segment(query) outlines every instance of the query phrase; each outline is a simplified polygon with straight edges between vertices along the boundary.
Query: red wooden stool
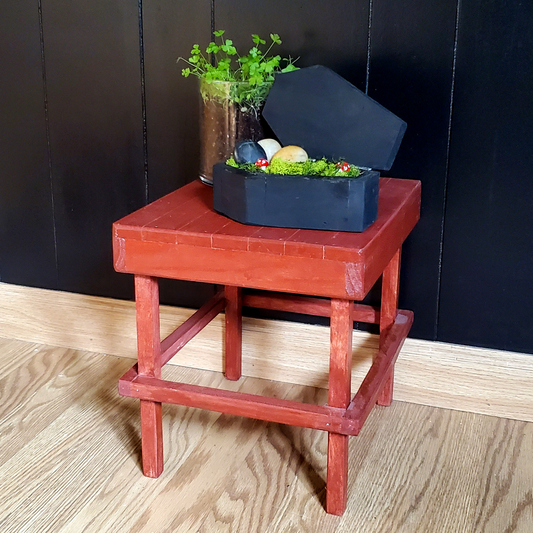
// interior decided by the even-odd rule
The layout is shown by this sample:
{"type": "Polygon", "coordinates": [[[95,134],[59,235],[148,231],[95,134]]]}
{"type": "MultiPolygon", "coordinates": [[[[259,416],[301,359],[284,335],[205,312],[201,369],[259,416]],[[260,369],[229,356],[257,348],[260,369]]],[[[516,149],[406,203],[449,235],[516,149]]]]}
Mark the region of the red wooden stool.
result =
{"type": "Polygon", "coordinates": [[[327,488],[327,512],[341,515],[347,502],[348,436],[357,435],[374,404],[389,405],[392,400],[394,363],[413,321],[413,312],[397,310],[401,246],[419,218],[420,181],[381,178],[378,220],[363,233],[353,233],[259,227],[242,225],[214,212],[212,206],[212,190],[198,181],[194,182],[127,216],[114,224],[114,262],[116,271],[134,274],[137,317],[138,363],[119,380],[119,394],[140,398],[143,470],[146,476],[157,477],[163,471],[162,402],[171,403],[286,424],[328,431],[327,488]],[[242,329],[242,306],[279,310],[330,317],[331,338],[328,405],[319,406],[162,380],[161,369],[178,351],[219,313],[225,310],[225,376],[236,381],[241,375],[242,329]],[[160,277],[217,284],[225,287],[165,339],[160,342],[158,281],[160,277]],[[352,330],[354,321],[380,324],[379,349],[369,371],[355,396],[351,397],[352,330]],[[382,279],[381,309],[353,302],[362,300],[381,275],[382,279]],[[242,288],[276,292],[248,292],[242,288]]]}

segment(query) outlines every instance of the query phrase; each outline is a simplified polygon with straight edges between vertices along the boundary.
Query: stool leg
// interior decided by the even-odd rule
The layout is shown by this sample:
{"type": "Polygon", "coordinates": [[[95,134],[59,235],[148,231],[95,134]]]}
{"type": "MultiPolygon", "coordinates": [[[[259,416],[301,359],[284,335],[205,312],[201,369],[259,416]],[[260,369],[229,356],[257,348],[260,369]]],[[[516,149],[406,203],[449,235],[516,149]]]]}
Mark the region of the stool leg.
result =
{"type": "MultiPolygon", "coordinates": [[[[383,272],[380,320],[380,349],[384,341],[385,336],[395,321],[398,309],[399,276],[400,272],[400,250],[399,248],[383,272]]],[[[390,371],[386,383],[379,396],[377,401],[378,405],[389,406],[392,402],[393,394],[394,372],[394,365],[390,371]]]]}
{"type": "Polygon", "coordinates": [[[225,296],[226,300],[225,317],[225,374],[227,379],[236,381],[241,377],[242,367],[242,288],[233,286],[225,286],[225,296]]]}
{"type": "MultiPolygon", "coordinates": [[[[345,300],[331,299],[330,337],[331,339],[330,356],[328,406],[346,408],[351,399],[352,332],[353,328],[352,315],[353,302],[345,300]]],[[[348,436],[329,432],[328,437],[327,482],[326,509],[329,514],[342,515],[345,510],[347,501],[348,457],[348,436]]]]}
{"type": "MultiPolygon", "coordinates": [[[[137,328],[138,360],[138,372],[140,376],[161,377],[161,363],[158,279],[147,276],[135,275],[135,289],[137,328]]],[[[140,400],[142,454],[143,474],[149,477],[157,477],[163,472],[162,407],[161,403],[147,400],[140,400]]]]}

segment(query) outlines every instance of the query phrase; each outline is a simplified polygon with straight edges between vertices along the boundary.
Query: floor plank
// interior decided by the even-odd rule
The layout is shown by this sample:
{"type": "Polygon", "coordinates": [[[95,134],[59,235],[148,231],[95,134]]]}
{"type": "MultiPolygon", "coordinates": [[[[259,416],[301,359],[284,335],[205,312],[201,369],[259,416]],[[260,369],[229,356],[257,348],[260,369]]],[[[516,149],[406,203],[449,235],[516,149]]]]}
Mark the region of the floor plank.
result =
{"type": "Polygon", "coordinates": [[[43,345],[19,340],[0,338],[0,363],[4,376],[33,357],[35,351],[39,350],[43,345]]]}
{"type": "MultiPolygon", "coordinates": [[[[32,345],[29,359],[21,358],[17,367],[0,379],[0,432],[3,441],[0,450],[0,465],[5,462],[46,428],[69,407],[86,393],[86,389],[79,384],[85,382],[97,382],[106,378],[106,368],[101,363],[102,356],[61,348],[32,345]]],[[[111,379],[108,384],[115,385],[115,380],[111,379]]],[[[119,367],[125,367],[128,365],[120,363],[119,367]]]]}
{"type": "MultiPolygon", "coordinates": [[[[6,369],[0,382],[0,531],[8,533],[59,533],[238,532],[277,533],[282,532],[361,533],[531,533],[533,526],[533,423],[397,402],[389,408],[374,408],[360,435],[350,439],[349,505],[342,518],[325,514],[326,433],[174,406],[164,406],[165,472],[156,480],[143,477],[140,465],[140,432],[138,400],[118,396],[117,379],[133,362],[128,359],[16,341],[0,340],[0,359],[6,369]]],[[[318,403],[326,401],[326,390],[248,378],[229,383],[218,373],[173,366],[166,368],[164,378],[318,403]]]]}
{"type": "MultiPolygon", "coordinates": [[[[243,531],[266,532],[279,514],[285,512],[296,486],[302,484],[306,493],[322,499],[325,487],[326,435],[322,432],[276,424],[266,424],[256,444],[244,459],[239,469],[234,471],[228,478],[221,496],[210,510],[199,532],[220,531],[243,531]]],[[[288,397],[311,403],[324,403],[328,394],[322,389],[305,389],[295,386],[288,397]]]]}

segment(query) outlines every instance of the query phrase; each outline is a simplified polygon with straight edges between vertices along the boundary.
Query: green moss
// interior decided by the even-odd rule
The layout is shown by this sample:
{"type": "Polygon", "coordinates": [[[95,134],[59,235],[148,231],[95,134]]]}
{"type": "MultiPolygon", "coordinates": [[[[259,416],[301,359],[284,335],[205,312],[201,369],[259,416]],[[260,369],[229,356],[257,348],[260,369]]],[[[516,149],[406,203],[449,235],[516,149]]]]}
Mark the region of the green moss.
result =
{"type": "Polygon", "coordinates": [[[227,165],[252,173],[260,173],[263,171],[257,167],[254,163],[238,164],[233,157],[230,157],[226,162],[227,165]]]}
{"type": "Polygon", "coordinates": [[[265,172],[267,173],[283,175],[305,175],[309,173],[307,171],[310,166],[307,162],[303,163],[291,162],[284,161],[278,158],[271,159],[271,161],[269,166],[265,168],[265,172]]]}
{"type": "Polygon", "coordinates": [[[301,175],[323,177],[334,177],[338,176],[349,177],[358,177],[361,173],[360,169],[354,165],[350,165],[350,170],[344,172],[337,166],[337,162],[328,161],[324,158],[319,160],[308,160],[302,163],[296,162],[289,162],[276,158],[271,161],[270,165],[263,169],[258,168],[253,164],[237,164],[233,158],[230,158],[225,162],[230,166],[254,173],[263,173],[283,175],[301,175]]]}
{"type": "Polygon", "coordinates": [[[233,157],[230,157],[226,162],[227,165],[235,168],[239,168],[239,165],[238,165],[233,157]]]}

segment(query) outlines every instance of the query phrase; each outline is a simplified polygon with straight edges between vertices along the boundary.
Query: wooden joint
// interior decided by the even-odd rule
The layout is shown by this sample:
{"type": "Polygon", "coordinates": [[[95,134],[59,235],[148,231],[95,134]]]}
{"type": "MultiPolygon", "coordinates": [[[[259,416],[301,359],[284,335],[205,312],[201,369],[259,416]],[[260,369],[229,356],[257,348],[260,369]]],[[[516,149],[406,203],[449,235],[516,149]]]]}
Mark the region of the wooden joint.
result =
{"type": "Polygon", "coordinates": [[[119,381],[119,393],[123,396],[133,397],[154,402],[168,403],[209,410],[232,415],[320,430],[347,435],[355,435],[358,430],[355,422],[345,417],[345,409],[332,407],[325,405],[321,406],[288,400],[267,397],[246,393],[215,389],[208,387],[168,381],[152,377],[139,376],[134,365],[119,381]]]}
{"type": "Polygon", "coordinates": [[[384,339],[376,356],[372,365],[362,383],[358,391],[346,409],[346,417],[355,421],[357,426],[360,430],[373,407],[379,395],[386,383],[389,373],[397,358],[413,322],[413,312],[401,310],[397,313],[395,321],[388,331],[384,335],[384,339]]]}

